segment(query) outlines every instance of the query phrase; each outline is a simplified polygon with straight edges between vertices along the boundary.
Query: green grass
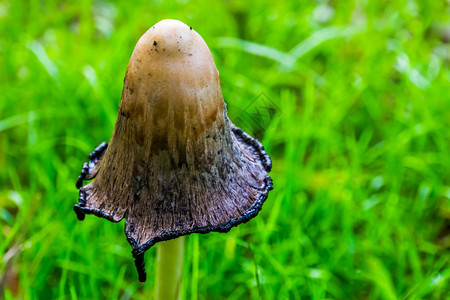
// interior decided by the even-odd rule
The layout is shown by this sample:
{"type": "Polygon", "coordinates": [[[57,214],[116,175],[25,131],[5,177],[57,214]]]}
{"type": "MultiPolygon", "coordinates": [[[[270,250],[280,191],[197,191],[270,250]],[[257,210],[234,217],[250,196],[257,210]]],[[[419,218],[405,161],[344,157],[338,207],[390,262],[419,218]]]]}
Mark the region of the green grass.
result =
{"type": "Polygon", "coordinates": [[[128,244],[123,233],[124,223],[116,224],[91,216],[79,223],[72,208],[79,197],[74,183],[87,156],[100,142],[109,140],[114,126],[126,67],[136,42],[149,27],[163,18],[181,19],[201,34],[210,47],[219,70],[230,119],[261,139],[273,161],[274,188],[259,217],[226,233],[188,236],[182,293],[184,299],[445,299],[450,289],[450,83],[449,56],[450,8],[447,1],[333,1],[328,6],[310,1],[166,1],[109,3],[105,1],[6,1],[0,2],[0,289],[6,299],[134,299],[153,296],[155,248],[147,252],[146,261],[149,277],[146,285],[139,284],[128,244]],[[277,108],[273,117],[261,119],[263,130],[241,111],[248,106],[257,107],[263,92],[277,108]]]}

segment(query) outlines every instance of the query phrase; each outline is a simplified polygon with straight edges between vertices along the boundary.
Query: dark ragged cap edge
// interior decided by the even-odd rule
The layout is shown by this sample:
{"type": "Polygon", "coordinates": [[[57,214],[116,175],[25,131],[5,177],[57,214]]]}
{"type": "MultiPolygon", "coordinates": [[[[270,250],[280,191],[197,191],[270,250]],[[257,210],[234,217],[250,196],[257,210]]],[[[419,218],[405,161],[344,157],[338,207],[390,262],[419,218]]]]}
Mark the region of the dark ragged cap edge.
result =
{"type": "MultiPolygon", "coordinates": [[[[260,192],[259,198],[241,216],[222,223],[216,226],[196,227],[189,230],[185,230],[169,232],[155,237],[140,245],[130,236],[127,235],[127,240],[133,248],[132,253],[135,260],[135,264],[139,274],[139,279],[142,283],[146,281],[146,275],[144,267],[144,253],[154,245],[159,242],[165,241],[196,233],[204,234],[212,232],[228,232],[234,227],[247,222],[251,219],[258,215],[264,203],[268,196],[269,191],[273,189],[273,183],[271,178],[268,174],[264,180],[265,185],[264,190],[260,192]]],[[[266,172],[269,173],[272,167],[271,159],[260,142],[243,131],[230,122],[232,130],[238,141],[246,144],[250,146],[259,154],[259,158],[266,172]]],[[[74,206],[74,211],[78,214],[82,213],[95,215],[113,222],[119,222],[111,215],[99,209],[88,208],[84,206],[84,201],[81,200],[81,195],[82,191],[80,190],[80,203],[74,206]]]]}

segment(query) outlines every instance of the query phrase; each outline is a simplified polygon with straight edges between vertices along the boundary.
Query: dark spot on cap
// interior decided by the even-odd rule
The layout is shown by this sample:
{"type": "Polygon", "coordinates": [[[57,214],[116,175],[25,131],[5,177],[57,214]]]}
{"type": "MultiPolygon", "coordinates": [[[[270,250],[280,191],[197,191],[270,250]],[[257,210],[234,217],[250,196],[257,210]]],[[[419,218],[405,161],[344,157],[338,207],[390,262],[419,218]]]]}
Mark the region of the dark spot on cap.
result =
{"type": "Polygon", "coordinates": [[[190,28],[191,31],[192,29],[192,27],[188,27],[190,28]]]}
{"type": "Polygon", "coordinates": [[[155,42],[154,40],[153,45],[156,46],[157,44],[156,40],[155,42]]]}
{"type": "Polygon", "coordinates": [[[131,115],[127,112],[120,109],[119,108],[120,115],[126,118],[127,120],[130,116],[131,115]]]}

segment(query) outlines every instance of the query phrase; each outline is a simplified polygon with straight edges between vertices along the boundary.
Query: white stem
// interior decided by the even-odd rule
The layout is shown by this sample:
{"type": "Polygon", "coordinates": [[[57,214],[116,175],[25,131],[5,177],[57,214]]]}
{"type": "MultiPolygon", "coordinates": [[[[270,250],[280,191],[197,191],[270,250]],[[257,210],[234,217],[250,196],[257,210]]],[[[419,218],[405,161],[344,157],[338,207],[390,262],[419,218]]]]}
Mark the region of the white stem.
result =
{"type": "Polygon", "coordinates": [[[176,300],[180,299],[180,294],[184,260],[185,236],[172,240],[161,242],[157,245],[157,262],[156,285],[156,300],[176,300]]]}

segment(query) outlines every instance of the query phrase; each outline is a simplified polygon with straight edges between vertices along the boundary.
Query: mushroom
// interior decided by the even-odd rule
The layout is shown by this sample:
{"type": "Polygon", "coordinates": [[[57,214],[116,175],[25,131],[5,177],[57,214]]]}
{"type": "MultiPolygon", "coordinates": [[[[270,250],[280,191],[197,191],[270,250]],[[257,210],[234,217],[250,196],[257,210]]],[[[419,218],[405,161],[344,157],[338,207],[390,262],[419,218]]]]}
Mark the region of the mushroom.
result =
{"type": "Polygon", "coordinates": [[[109,145],[102,143],[89,155],[89,162],[85,163],[77,183],[79,190],[79,203],[73,206],[79,220],[83,220],[85,214],[92,214],[116,222],[126,219],[125,232],[128,241],[133,248],[132,252],[141,282],[145,282],[144,253],[156,243],[195,233],[227,232],[233,227],[246,222],[257,215],[272,188],[272,181],[268,174],[271,169],[271,161],[260,142],[233,125],[228,117],[220,86],[219,75],[210,51],[205,42],[197,32],[180,21],[172,20],[163,20],[151,27],[139,40],[133,52],[127,68],[116,124],[109,145]],[[94,179],[84,187],[83,180],[94,179]]]}

